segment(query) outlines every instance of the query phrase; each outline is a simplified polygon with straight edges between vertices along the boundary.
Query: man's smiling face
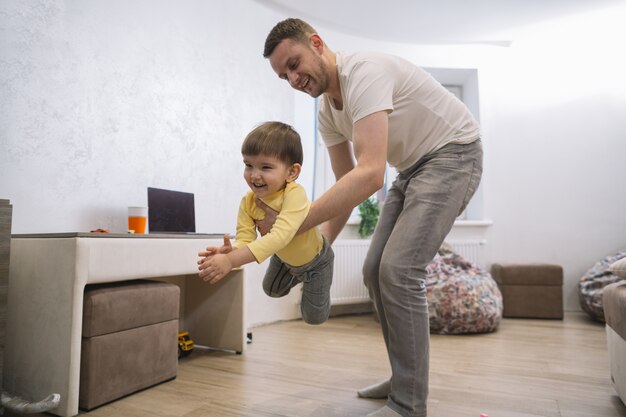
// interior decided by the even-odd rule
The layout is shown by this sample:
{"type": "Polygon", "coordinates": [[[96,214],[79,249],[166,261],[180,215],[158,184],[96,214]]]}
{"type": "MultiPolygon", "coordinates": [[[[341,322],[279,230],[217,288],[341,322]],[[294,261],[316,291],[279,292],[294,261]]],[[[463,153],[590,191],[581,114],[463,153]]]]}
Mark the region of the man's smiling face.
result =
{"type": "Polygon", "coordinates": [[[314,48],[308,44],[304,44],[290,39],[285,39],[278,44],[269,58],[270,64],[275,73],[282,79],[288,81],[292,88],[306,93],[315,98],[324,93],[328,87],[328,76],[322,58],[314,48]]]}

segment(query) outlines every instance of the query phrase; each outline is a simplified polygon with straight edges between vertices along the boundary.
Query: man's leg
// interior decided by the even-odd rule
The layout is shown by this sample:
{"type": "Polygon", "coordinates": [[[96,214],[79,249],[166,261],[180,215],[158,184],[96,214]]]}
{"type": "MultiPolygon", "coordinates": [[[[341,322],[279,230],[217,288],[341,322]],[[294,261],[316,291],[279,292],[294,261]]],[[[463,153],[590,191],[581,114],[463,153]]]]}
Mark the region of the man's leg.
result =
{"type": "Polygon", "coordinates": [[[380,259],[379,294],[386,325],[386,340],[392,371],[391,391],[387,406],[374,415],[391,415],[395,412],[403,416],[425,416],[428,390],[429,332],[428,310],[425,285],[426,267],[433,258],[458,215],[462,211],[477,188],[482,170],[482,149],[480,143],[466,145],[448,145],[422,160],[412,171],[399,175],[396,185],[404,194],[403,207],[387,240],[380,259]]]}
{"type": "MultiPolygon", "coordinates": [[[[379,278],[380,262],[385,247],[404,204],[404,193],[400,189],[396,187],[396,181],[387,193],[368,251],[363,267],[363,274],[365,286],[368,288],[369,295],[373,302],[379,319],[385,343],[388,350],[388,332],[387,321],[381,299],[379,278]]],[[[378,399],[387,398],[391,390],[391,379],[387,379],[359,390],[358,395],[363,398],[373,398],[378,399]]]]}

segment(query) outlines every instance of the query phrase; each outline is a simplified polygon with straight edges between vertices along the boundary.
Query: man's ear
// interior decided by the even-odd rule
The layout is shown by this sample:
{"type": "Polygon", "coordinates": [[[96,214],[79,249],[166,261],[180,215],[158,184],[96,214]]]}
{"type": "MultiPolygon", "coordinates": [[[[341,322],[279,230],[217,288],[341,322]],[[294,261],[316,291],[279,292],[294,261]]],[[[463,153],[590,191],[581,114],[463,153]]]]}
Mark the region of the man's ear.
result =
{"type": "Polygon", "coordinates": [[[321,54],[323,51],[324,45],[325,45],[323,40],[322,39],[318,34],[315,33],[310,36],[309,41],[311,47],[319,53],[321,54]]]}
{"type": "Polygon", "coordinates": [[[289,169],[287,178],[287,182],[292,182],[296,180],[299,176],[301,172],[302,166],[298,163],[293,163],[289,169]]]}

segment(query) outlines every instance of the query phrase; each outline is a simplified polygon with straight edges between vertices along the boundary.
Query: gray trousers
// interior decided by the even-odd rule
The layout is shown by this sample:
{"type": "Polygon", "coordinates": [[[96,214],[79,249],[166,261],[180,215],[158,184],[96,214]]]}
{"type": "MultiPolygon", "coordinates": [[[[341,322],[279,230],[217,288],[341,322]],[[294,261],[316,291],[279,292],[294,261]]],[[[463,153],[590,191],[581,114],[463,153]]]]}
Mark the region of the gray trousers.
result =
{"type": "Polygon", "coordinates": [[[404,417],[425,416],[428,391],[429,361],[429,321],[425,282],[426,273],[425,268],[434,257],[457,217],[464,209],[478,187],[482,172],[482,145],[480,141],[465,145],[450,144],[422,158],[412,167],[398,175],[386,197],[363,268],[364,280],[379,317],[392,371],[391,390],[387,405],[404,417]]]}
{"type": "Polygon", "coordinates": [[[263,288],[266,294],[272,297],[282,297],[288,294],[293,287],[301,282],[303,283],[301,310],[303,320],[309,324],[321,324],[327,320],[330,312],[330,289],[332,282],[334,263],[334,252],[324,236],[324,245],[319,255],[310,262],[302,266],[294,267],[283,262],[278,256],[274,255],[270,258],[270,262],[263,281],[263,288]]]}

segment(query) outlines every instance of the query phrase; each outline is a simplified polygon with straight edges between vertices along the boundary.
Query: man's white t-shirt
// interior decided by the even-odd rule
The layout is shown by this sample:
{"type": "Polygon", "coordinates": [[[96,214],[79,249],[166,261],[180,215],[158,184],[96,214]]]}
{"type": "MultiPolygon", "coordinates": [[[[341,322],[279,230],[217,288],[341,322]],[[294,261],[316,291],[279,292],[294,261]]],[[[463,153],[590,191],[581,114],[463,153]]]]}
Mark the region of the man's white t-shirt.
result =
{"type": "Polygon", "coordinates": [[[389,123],[387,161],[399,171],[407,170],[423,156],[449,143],[466,144],[479,139],[480,135],[479,126],[465,105],[424,70],[401,58],[390,55],[375,53],[361,53],[347,54],[337,53],[337,67],[344,109],[336,110],[332,99],[322,94],[318,113],[319,129],[327,148],[352,138],[353,124],[362,118],[378,111],[387,111],[389,115],[389,123]]]}

